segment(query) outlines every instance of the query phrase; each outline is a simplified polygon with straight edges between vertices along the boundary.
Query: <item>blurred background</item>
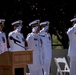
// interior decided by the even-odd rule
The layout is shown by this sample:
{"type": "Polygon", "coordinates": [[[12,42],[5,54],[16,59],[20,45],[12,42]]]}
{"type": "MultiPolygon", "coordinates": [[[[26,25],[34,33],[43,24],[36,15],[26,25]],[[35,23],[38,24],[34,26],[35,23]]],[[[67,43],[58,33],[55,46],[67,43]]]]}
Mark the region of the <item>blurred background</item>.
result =
{"type": "Polygon", "coordinates": [[[8,37],[8,33],[13,30],[12,25],[11,27],[11,23],[17,20],[21,20],[19,19],[23,20],[23,23],[22,34],[23,32],[25,39],[27,35],[30,31],[31,33],[31,30],[29,26],[28,28],[28,24],[32,21],[36,19],[40,19],[42,21],[40,22],[48,20],[49,22],[50,20],[50,24],[49,33],[51,34],[52,38],[52,44],[54,49],[67,49],[68,47],[69,42],[68,37],[66,33],[67,29],[72,26],[72,23],[70,23],[70,19],[72,19],[76,13],[76,2],[72,0],[0,0],[0,17],[1,19],[5,19],[6,20],[5,22],[5,26],[3,30],[6,34],[8,37]]]}

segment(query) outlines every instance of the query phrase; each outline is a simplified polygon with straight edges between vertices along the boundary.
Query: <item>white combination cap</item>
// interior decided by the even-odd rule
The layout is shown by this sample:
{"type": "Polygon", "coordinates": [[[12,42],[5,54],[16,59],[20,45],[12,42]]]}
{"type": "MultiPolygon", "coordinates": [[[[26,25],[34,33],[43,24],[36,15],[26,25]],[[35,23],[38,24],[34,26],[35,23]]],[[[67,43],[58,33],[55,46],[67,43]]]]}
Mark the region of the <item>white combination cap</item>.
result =
{"type": "Polygon", "coordinates": [[[4,26],[5,19],[0,19],[0,26],[4,26]]]}
{"type": "Polygon", "coordinates": [[[50,24],[50,22],[48,21],[44,21],[46,22],[42,22],[41,21],[40,26],[46,25],[45,26],[50,24]]]}
{"type": "Polygon", "coordinates": [[[71,22],[76,21],[76,18],[74,18],[69,21],[71,22]]]}
{"type": "Polygon", "coordinates": [[[40,20],[38,19],[36,20],[35,20],[30,23],[29,22],[29,26],[38,26],[40,24],[40,20]]]}
{"type": "Polygon", "coordinates": [[[0,23],[5,22],[5,19],[0,19],[0,23]]]}
{"type": "Polygon", "coordinates": [[[14,22],[13,21],[12,25],[19,24],[20,25],[21,23],[21,26],[23,21],[21,20],[19,20],[14,22]]]}

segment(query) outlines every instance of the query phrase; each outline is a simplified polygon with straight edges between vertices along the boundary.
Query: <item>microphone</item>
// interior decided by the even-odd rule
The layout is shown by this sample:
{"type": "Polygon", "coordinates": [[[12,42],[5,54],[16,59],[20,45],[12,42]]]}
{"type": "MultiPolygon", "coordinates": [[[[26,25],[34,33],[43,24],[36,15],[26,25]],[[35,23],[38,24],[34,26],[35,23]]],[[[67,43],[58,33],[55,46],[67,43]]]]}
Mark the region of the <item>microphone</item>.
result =
{"type": "Polygon", "coordinates": [[[17,40],[11,36],[10,35],[10,39],[14,41],[15,42],[21,43],[21,42],[17,40]]]}

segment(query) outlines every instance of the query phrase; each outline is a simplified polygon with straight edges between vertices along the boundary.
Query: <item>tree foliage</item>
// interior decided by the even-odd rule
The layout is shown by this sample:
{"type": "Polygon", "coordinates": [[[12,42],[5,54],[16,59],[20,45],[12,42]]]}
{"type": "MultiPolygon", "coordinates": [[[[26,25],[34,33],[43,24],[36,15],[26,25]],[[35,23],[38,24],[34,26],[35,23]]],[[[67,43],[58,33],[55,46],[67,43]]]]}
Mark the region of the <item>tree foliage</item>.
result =
{"type": "Polygon", "coordinates": [[[41,0],[0,0],[0,18],[4,18],[6,19],[5,26],[5,31],[7,31],[7,34],[12,30],[11,23],[16,20],[21,19],[23,20],[23,27],[22,31],[25,37],[26,37],[26,36],[31,30],[28,26],[28,24],[32,21],[36,19],[40,19],[42,21],[49,20],[50,22],[50,26],[49,31],[51,35],[53,34],[57,36],[58,40],[62,43],[63,47],[64,48],[68,48],[68,37],[66,33],[66,31],[67,31],[69,27],[71,27],[70,19],[72,19],[74,14],[76,13],[76,12],[75,8],[76,10],[75,4],[76,6],[76,2],[72,0],[50,0],[52,1],[48,0],[43,0],[45,1],[41,0]]]}

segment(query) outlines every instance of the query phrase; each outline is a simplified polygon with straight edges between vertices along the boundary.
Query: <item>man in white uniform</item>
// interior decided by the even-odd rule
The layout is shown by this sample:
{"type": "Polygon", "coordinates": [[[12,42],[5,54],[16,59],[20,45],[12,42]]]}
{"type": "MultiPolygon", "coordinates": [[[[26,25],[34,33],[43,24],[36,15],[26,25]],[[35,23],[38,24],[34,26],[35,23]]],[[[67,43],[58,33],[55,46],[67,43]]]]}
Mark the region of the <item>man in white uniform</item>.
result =
{"type": "Polygon", "coordinates": [[[42,22],[40,23],[41,29],[39,33],[40,36],[42,40],[42,44],[43,56],[43,71],[44,75],[50,75],[50,70],[52,57],[52,47],[51,40],[51,36],[48,32],[49,28],[49,23],[51,22],[48,21],[44,21],[46,22],[42,22]]]}
{"type": "Polygon", "coordinates": [[[40,29],[40,25],[38,24],[40,24],[40,20],[36,20],[32,22],[28,25],[32,27],[32,32],[27,35],[26,41],[28,45],[28,48],[33,50],[33,64],[28,64],[29,72],[30,70],[30,75],[43,75],[42,71],[42,67],[40,66],[42,66],[40,54],[41,51],[40,46],[41,48],[41,43],[40,38],[38,34],[40,29]]]}
{"type": "Polygon", "coordinates": [[[20,50],[24,51],[25,49],[25,43],[23,34],[21,32],[22,24],[22,20],[19,20],[12,23],[12,24],[14,28],[14,31],[10,32],[8,36],[8,39],[10,47],[10,51],[22,51],[20,50]]]}
{"type": "MultiPolygon", "coordinates": [[[[25,49],[25,42],[23,34],[21,33],[22,23],[24,21],[20,20],[18,20],[14,22],[13,21],[12,25],[14,29],[15,30],[11,32],[8,34],[8,38],[10,49],[8,50],[13,52],[14,51],[24,51],[25,49]]],[[[23,68],[15,68],[15,75],[23,75],[23,68]]]]}
{"type": "Polygon", "coordinates": [[[73,22],[73,26],[72,27],[68,29],[67,34],[69,38],[69,44],[68,55],[70,58],[70,75],[76,75],[76,18],[74,18],[69,21],[73,22]]]}
{"type": "Polygon", "coordinates": [[[2,32],[2,30],[4,26],[5,19],[0,19],[0,54],[5,52],[6,50],[7,52],[7,43],[6,36],[4,32],[2,32]]]}

